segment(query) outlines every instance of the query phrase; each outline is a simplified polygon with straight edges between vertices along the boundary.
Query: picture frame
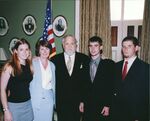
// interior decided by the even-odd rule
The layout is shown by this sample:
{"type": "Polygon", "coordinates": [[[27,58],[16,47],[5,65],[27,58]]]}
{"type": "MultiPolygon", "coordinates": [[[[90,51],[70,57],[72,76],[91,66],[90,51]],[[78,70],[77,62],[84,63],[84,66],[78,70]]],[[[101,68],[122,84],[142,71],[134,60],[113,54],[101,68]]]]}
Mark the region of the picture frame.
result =
{"type": "Polygon", "coordinates": [[[6,35],[9,29],[9,25],[7,19],[5,17],[1,16],[0,17],[0,36],[2,36],[6,35]]]}
{"type": "Polygon", "coordinates": [[[18,37],[14,37],[10,40],[9,45],[9,50],[11,54],[12,54],[14,46],[15,45],[18,40],[19,42],[19,38],[18,37]]]}
{"type": "Polygon", "coordinates": [[[61,15],[59,15],[55,17],[53,21],[53,31],[55,36],[60,37],[62,36],[66,33],[67,29],[68,24],[67,26],[67,21],[65,17],[61,15]]]}
{"type": "Polygon", "coordinates": [[[23,25],[22,23],[23,30],[25,33],[26,34],[30,36],[31,35],[35,32],[37,27],[36,24],[36,20],[33,16],[29,14],[30,15],[26,15],[23,20],[23,25]]]}

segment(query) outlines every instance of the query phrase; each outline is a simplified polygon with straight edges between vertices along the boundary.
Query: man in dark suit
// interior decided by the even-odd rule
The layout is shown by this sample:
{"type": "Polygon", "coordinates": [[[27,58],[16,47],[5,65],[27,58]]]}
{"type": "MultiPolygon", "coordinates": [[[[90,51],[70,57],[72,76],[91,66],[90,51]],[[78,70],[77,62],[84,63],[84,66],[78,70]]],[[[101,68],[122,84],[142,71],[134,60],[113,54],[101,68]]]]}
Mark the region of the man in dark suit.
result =
{"type": "Polygon", "coordinates": [[[86,97],[83,99],[85,99],[82,105],[85,107],[80,107],[80,111],[83,112],[84,112],[83,117],[83,121],[105,121],[108,119],[109,115],[110,106],[112,97],[112,91],[113,87],[114,77],[115,63],[112,60],[108,59],[102,59],[102,48],[103,48],[102,44],[102,40],[101,38],[97,36],[94,36],[89,39],[89,51],[91,59],[91,60],[89,64],[89,73],[87,77],[88,85],[86,89],[86,97]]]}
{"type": "Polygon", "coordinates": [[[78,52],[76,52],[77,42],[74,36],[70,35],[68,35],[64,37],[62,41],[63,45],[64,52],[57,55],[53,58],[52,59],[56,67],[56,108],[58,116],[58,120],[61,121],[80,121],[80,113],[79,108],[80,102],[84,99],[82,99],[86,80],[85,79],[85,73],[87,70],[88,63],[89,59],[88,56],[85,55],[78,52]]]}
{"type": "Polygon", "coordinates": [[[149,65],[141,60],[137,57],[137,53],[139,49],[139,43],[137,38],[130,36],[126,37],[125,37],[122,42],[122,51],[124,59],[121,61],[117,63],[117,73],[116,79],[114,96],[113,105],[112,116],[113,114],[113,121],[148,121],[149,98],[149,65]],[[125,72],[126,70],[126,74],[125,72]]]}

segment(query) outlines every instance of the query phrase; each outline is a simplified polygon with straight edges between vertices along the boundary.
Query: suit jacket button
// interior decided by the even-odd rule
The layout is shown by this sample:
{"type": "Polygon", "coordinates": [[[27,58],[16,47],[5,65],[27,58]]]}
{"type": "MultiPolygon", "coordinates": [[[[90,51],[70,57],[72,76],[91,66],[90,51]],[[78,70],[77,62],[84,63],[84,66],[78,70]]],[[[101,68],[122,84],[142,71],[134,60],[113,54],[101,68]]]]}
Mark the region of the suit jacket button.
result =
{"type": "Polygon", "coordinates": [[[114,93],[114,96],[117,96],[117,93],[114,93]]]}

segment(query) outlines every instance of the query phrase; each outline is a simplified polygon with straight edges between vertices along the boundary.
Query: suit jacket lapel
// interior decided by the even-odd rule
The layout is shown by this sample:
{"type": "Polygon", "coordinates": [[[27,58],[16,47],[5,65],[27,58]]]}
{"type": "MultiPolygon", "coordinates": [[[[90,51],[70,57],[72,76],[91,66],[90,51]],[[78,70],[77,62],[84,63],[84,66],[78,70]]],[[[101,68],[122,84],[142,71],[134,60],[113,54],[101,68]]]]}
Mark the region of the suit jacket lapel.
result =
{"type": "Polygon", "coordinates": [[[75,59],[73,68],[71,76],[75,73],[77,72],[75,71],[79,69],[77,69],[79,63],[77,51],[75,54],[75,59]]]}
{"type": "Polygon", "coordinates": [[[37,69],[40,74],[36,76],[39,78],[37,79],[41,82],[38,83],[42,83],[41,79],[42,81],[42,74],[40,64],[40,60],[35,60],[37,61],[33,61],[35,70],[37,71],[37,69]]]}
{"type": "Polygon", "coordinates": [[[135,73],[135,69],[137,64],[136,64],[138,60],[138,58],[136,58],[132,64],[129,70],[128,71],[127,75],[126,75],[125,79],[129,77],[127,76],[129,76],[133,74],[134,71],[135,73]]]}
{"type": "Polygon", "coordinates": [[[63,61],[62,65],[64,65],[64,69],[68,72],[67,67],[65,62],[65,58],[63,53],[62,60],[63,60],[62,63],[63,61]]]}
{"type": "Polygon", "coordinates": [[[123,62],[125,61],[121,61],[119,68],[118,74],[119,73],[117,76],[119,76],[119,79],[122,80],[122,74],[123,62]]]}

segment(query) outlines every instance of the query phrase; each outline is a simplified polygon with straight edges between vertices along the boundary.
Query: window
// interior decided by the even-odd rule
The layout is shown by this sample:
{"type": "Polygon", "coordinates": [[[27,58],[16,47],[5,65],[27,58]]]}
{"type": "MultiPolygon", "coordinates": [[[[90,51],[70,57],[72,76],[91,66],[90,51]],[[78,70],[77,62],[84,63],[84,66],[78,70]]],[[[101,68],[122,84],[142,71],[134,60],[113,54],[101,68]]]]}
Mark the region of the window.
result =
{"type": "Polygon", "coordinates": [[[141,40],[142,22],[143,17],[144,5],[145,0],[110,0],[111,19],[111,34],[112,52],[112,58],[114,61],[118,61],[122,59],[121,50],[121,44],[122,40],[125,36],[130,35],[137,37],[140,41],[141,40]]]}
{"type": "Polygon", "coordinates": [[[122,4],[121,0],[110,0],[110,4],[111,16],[111,20],[121,20],[121,2],[122,4]]]}
{"type": "Polygon", "coordinates": [[[124,20],[142,20],[143,18],[144,4],[144,0],[125,0],[124,3],[124,18],[123,16],[124,20]]]}
{"type": "Polygon", "coordinates": [[[144,0],[110,0],[111,17],[111,20],[122,20],[120,19],[125,20],[142,20],[143,18],[144,4],[144,0]]]}

